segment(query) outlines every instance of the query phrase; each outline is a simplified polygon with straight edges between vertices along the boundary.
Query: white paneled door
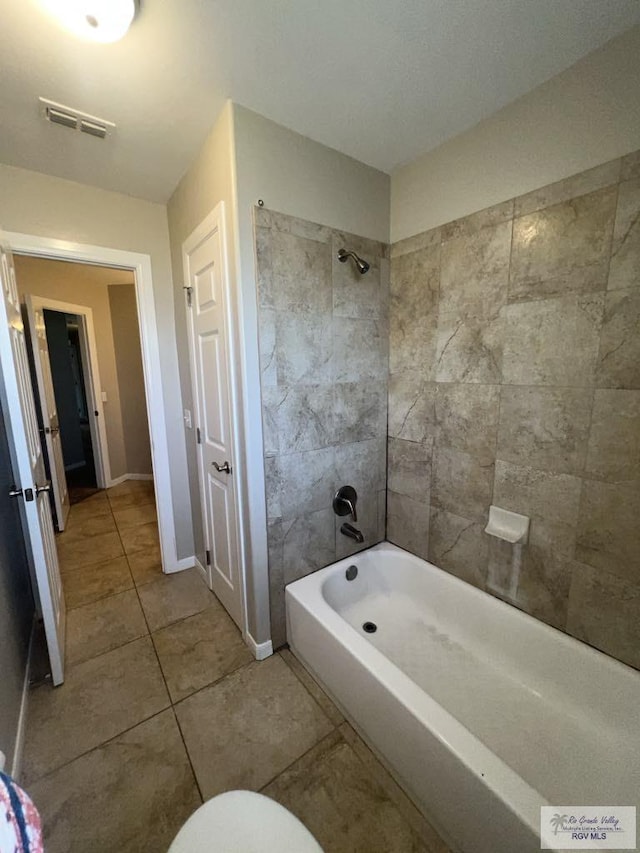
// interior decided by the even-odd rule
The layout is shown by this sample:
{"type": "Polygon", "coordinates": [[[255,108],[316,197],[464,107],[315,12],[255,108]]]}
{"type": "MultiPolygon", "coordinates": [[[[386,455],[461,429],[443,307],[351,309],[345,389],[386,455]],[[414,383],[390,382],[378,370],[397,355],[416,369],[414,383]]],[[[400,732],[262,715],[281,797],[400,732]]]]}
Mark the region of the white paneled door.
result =
{"type": "Polygon", "coordinates": [[[226,259],[224,228],[224,209],[221,203],[183,245],[183,260],[188,299],[190,352],[198,447],[199,473],[208,574],[210,586],[239,627],[243,629],[243,597],[238,534],[238,511],[235,478],[235,448],[232,414],[230,355],[229,277],[226,259]]]}
{"type": "Polygon", "coordinates": [[[64,673],[65,609],[48,492],[51,485],[46,481],[44,461],[38,426],[28,361],[24,329],[11,253],[0,248],[0,273],[2,292],[2,312],[0,316],[0,384],[3,412],[6,421],[13,472],[17,482],[10,494],[21,503],[25,543],[36,587],[35,591],[43,619],[50,660],[53,684],[62,684],[64,673]]]}
{"type": "Polygon", "coordinates": [[[38,400],[41,414],[42,432],[44,436],[55,508],[58,530],[64,531],[70,507],[63,456],[58,415],[53,383],[44,317],[44,309],[34,306],[31,296],[25,295],[25,318],[29,328],[29,336],[32,350],[38,400]]]}

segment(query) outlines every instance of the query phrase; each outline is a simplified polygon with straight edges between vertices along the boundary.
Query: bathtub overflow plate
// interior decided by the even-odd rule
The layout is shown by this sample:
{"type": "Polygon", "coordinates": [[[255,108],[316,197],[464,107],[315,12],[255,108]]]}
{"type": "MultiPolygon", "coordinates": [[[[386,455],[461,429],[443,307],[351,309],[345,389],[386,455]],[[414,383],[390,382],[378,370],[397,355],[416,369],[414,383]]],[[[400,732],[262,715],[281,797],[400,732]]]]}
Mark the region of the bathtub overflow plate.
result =
{"type": "Polygon", "coordinates": [[[370,621],[366,621],[363,625],[363,630],[367,633],[373,633],[377,631],[377,625],[374,623],[370,621]]]}
{"type": "Polygon", "coordinates": [[[356,565],[352,565],[347,568],[345,575],[347,581],[353,581],[357,577],[358,573],[358,569],[356,565]]]}

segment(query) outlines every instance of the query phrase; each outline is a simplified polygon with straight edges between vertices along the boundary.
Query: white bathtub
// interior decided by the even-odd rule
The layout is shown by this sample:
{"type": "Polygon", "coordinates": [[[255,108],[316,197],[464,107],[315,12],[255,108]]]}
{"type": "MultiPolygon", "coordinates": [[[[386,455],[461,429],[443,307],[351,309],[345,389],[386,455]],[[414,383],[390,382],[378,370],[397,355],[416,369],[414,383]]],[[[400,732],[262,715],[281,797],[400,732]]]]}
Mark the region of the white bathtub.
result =
{"type": "Polygon", "coordinates": [[[539,850],[539,810],[541,805],[637,805],[640,792],[640,674],[394,546],[386,542],[288,585],[286,592],[287,628],[291,649],[326,688],[373,747],[384,757],[401,784],[454,849],[470,853],[527,853],[539,850]],[[357,579],[347,582],[344,571],[352,564],[358,567],[357,579]],[[366,620],[377,624],[377,632],[368,635],[361,627],[366,620]]]}

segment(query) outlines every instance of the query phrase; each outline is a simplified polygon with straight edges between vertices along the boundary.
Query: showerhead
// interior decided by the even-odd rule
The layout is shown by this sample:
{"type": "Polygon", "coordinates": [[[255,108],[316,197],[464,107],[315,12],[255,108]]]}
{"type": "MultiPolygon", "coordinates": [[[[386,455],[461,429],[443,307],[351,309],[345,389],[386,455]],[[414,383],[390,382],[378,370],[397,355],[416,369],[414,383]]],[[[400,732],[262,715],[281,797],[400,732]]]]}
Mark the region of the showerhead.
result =
{"type": "Polygon", "coordinates": [[[346,250],[345,248],[338,250],[337,257],[341,263],[345,263],[350,256],[353,259],[359,272],[363,275],[369,271],[370,267],[369,263],[358,256],[355,252],[346,250]]]}

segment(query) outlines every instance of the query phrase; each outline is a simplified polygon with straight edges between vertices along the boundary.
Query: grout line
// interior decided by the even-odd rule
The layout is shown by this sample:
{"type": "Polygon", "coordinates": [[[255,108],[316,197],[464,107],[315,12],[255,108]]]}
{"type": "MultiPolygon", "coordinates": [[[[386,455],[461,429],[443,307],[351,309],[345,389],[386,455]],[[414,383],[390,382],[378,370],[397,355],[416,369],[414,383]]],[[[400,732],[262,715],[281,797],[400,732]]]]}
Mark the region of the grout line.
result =
{"type": "Polygon", "coordinates": [[[266,788],[291,769],[325,741],[335,739],[337,745],[341,741],[349,746],[339,727],[335,727],[328,733],[322,737],[280,771],[272,777],[260,788],[258,792],[262,792],[266,788]]]}
{"type": "Polygon", "coordinates": [[[28,787],[30,788],[70,765],[79,759],[84,757],[97,750],[109,745],[123,735],[132,731],[140,725],[149,721],[172,709],[172,705],[167,705],[135,723],[114,735],[55,767],[40,776],[28,780],[28,787]]]}

